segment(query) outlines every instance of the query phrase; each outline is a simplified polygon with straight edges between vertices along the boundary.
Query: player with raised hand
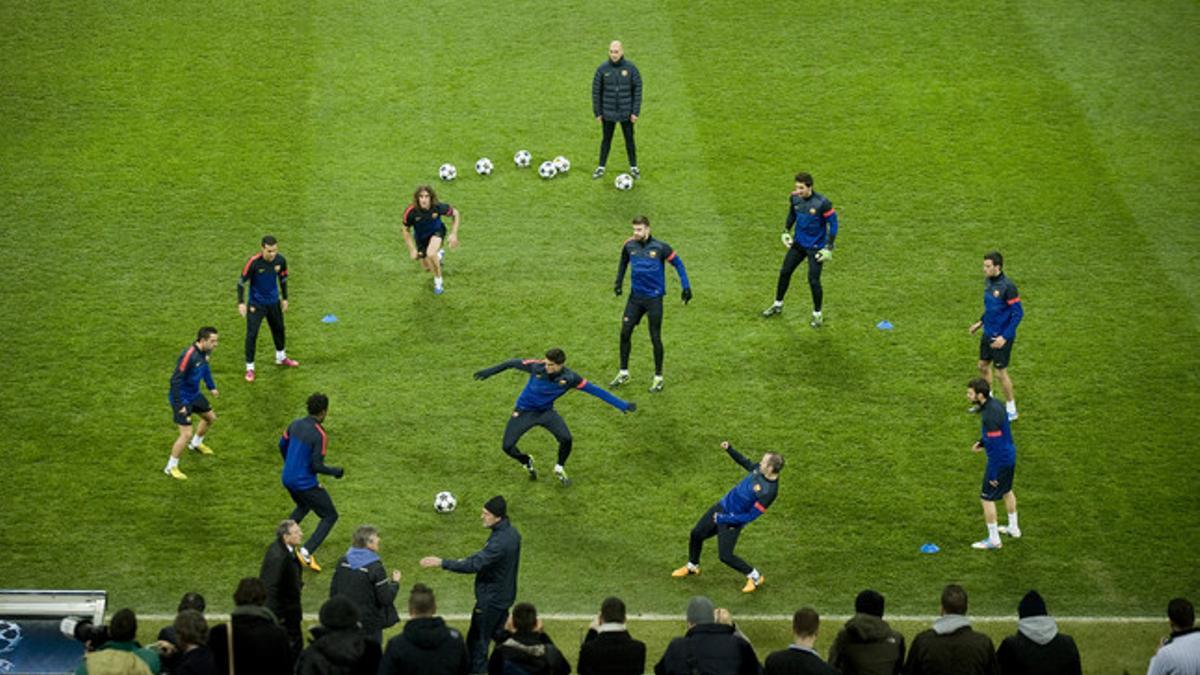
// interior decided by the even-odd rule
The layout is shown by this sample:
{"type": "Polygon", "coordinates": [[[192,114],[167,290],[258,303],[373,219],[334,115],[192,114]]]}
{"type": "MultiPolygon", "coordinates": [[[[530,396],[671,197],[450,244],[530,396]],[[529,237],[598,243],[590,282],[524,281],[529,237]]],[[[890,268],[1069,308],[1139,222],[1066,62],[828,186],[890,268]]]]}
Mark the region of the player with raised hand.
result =
{"type": "Polygon", "coordinates": [[[286,355],[284,316],[288,308],[288,269],[286,260],[278,250],[278,243],[274,236],[267,235],[261,239],[261,251],[250,258],[244,266],[237,286],[238,312],[247,319],[247,329],[245,342],[246,382],[255,382],[255,357],[257,338],[263,319],[267,320],[276,350],[275,364],[287,367],[299,367],[299,363],[286,355]],[[245,290],[246,285],[250,286],[249,304],[246,303],[245,290]]]}
{"type": "Polygon", "coordinates": [[[448,241],[450,247],[457,248],[459,244],[458,231],[461,213],[449,204],[438,201],[436,193],[430,185],[421,185],[414,191],[413,200],[404,211],[402,233],[411,259],[420,260],[423,267],[434,276],[434,293],[439,295],[444,292],[442,264],[445,252],[442,246],[447,237],[446,227],[442,220],[443,215],[452,218],[448,241]]]}
{"type": "Polygon", "coordinates": [[[572,450],[573,438],[565,422],[554,408],[554,402],[570,390],[581,390],[602,400],[625,413],[636,412],[636,403],[623,401],[564,366],[566,355],[561,349],[553,348],[547,351],[544,359],[512,359],[474,373],[475,380],[483,380],[507,369],[514,368],[529,373],[529,379],[517,400],[504,432],[502,447],[505,453],[525,466],[531,480],[536,480],[537,476],[532,457],[521,452],[517,446],[519,439],[530,429],[539,426],[548,430],[558,441],[558,454],[554,474],[564,486],[571,484],[563,468],[572,450]]]}
{"type": "Polygon", "coordinates": [[[185,447],[207,455],[215,454],[203,441],[208,428],[215,421],[216,416],[207,400],[200,392],[200,381],[204,381],[210,392],[215,396],[219,396],[209,365],[209,357],[220,339],[216,327],[206,326],[199,329],[196,340],[180,354],[170,381],[169,400],[173,413],[173,418],[179,429],[179,434],[173,445],[167,465],[163,469],[164,474],[178,480],[186,480],[187,476],[177,467],[185,447]],[[199,415],[201,419],[193,435],[192,414],[199,415]]]}
{"type": "Polygon", "coordinates": [[[609,385],[615,387],[627,383],[630,379],[628,368],[632,333],[644,314],[648,318],[655,365],[655,375],[649,390],[657,393],[663,389],[663,344],[661,338],[662,312],[662,299],[665,294],[665,264],[670,262],[678,273],[682,287],[682,301],[686,305],[693,297],[689,279],[682,261],[669,244],[652,237],[647,216],[638,216],[632,220],[633,234],[623,245],[614,290],[615,295],[620,296],[623,291],[623,282],[627,268],[631,268],[630,295],[624,311],[620,336],[620,355],[619,372],[609,385]]]}
{"type": "Polygon", "coordinates": [[[689,543],[689,557],[686,565],[673,571],[671,577],[680,578],[701,573],[699,565],[704,541],[714,536],[718,538],[719,557],[722,562],[745,575],[747,580],[742,590],[745,594],[753,592],[764,582],[763,575],[734,553],[742,528],[762,515],[777,497],[779,475],[784,466],[784,458],[776,453],[765,453],[757,464],[738,452],[727,440],[720,444],[733,460],[750,473],[727,492],[725,496],[702,515],[691,531],[689,543]]]}
{"type": "Polygon", "coordinates": [[[788,249],[780,271],[774,303],[761,313],[765,319],[782,313],[784,298],[788,290],[793,272],[803,261],[808,260],[808,279],[813,299],[813,311],[810,325],[815,328],[823,325],[823,290],[820,279],[822,266],[831,259],[838,228],[838,216],[831,203],[827,198],[813,190],[813,176],[806,172],[800,172],[795,175],[795,189],[789,197],[789,211],[782,238],[788,249]]]}

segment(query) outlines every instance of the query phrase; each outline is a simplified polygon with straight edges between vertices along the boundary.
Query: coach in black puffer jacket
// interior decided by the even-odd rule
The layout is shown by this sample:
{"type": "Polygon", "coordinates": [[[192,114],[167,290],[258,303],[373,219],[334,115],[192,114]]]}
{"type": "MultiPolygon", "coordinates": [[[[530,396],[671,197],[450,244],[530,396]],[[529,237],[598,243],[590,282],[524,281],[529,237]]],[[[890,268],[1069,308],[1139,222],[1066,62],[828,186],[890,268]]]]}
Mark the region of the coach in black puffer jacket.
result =
{"type": "Polygon", "coordinates": [[[655,675],[691,675],[696,672],[712,675],[759,675],[762,671],[752,646],[744,639],[735,635],[733,626],[713,623],[714,608],[710,600],[701,596],[691,598],[687,611],[688,630],[685,636],[673,639],[654,669],[655,675]]]}
{"type": "Polygon", "coordinates": [[[616,59],[608,58],[596,69],[592,87],[593,115],[606,121],[617,122],[625,121],[640,115],[642,96],[642,81],[637,67],[623,56],[623,49],[616,59]]]}

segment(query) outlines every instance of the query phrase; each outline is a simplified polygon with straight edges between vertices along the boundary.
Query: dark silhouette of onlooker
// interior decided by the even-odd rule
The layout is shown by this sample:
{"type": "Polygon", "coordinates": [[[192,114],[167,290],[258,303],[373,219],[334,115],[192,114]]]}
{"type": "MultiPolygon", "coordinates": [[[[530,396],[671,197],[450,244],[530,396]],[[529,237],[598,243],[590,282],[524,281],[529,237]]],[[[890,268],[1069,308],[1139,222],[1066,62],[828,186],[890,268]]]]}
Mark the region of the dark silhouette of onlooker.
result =
{"type": "Polygon", "coordinates": [[[357,608],[364,633],[381,644],[383,630],[400,622],[394,605],[401,577],[400,570],[394,570],[389,576],[379,555],[381,540],[377,528],[364,524],[355,530],[350,548],[338,561],[331,581],[330,596],[342,595],[354,602],[357,608]]]}
{"type": "Polygon", "coordinates": [[[209,633],[209,646],[212,651],[218,672],[222,675],[252,674],[271,675],[289,675],[293,670],[295,659],[286,630],[280,626],[276,617],[265,605],[267,598],[267,588],[258,577],[246,577],[241,580],[233,596],[235,606],[228,624],[219,624],[212,627],[209,633]],[[230,668],[230,654],[234,663],[230,668]]]}
{"type": "Polygon", "coordinates": [[[608,597],[602,602],[600,613],[589,628],[580,649],[577,670],[580,675],[641,675],[645,672],[646,648],[644,643],[632,638],[626,626],[626,606],[620,598],[608,597]]]}
{"type": "Polygon", "coordinates": [[[997,651],[997,658],[1003,675],[1082,675],[1080,655],[1074,641],[1070,636],[1059,632],[1055,620],[1049,616],[1043,599],[1036,590],[1030,590],[1021,600],[1018,607],[1019,620],[1017,633],[1003,640],[997,651]]]}
{"type": "MultiPolygon", "coordinates": [[[[173,671],[181,653],[178,648],[179,644],[176,628],[173,623],[160,629],[157,638],[160,642],[167,642],[175,649],[164,651],[161,655],[162,672],[169,673],[173,671]]],[[[206,602],[203,596],[196,592],[187,592],[182,596],[177,608],[177,613],[189,609],[199,611],[202,615],[206,608],[206,602]]]]}
{"type": "Polygon", "coordinates": [[[876,591],[868,589],[859,593],[855,601],[855,615],[847,621],[835,638],[829,653],[829,664],[845,675],[897,675],[902,672],[904,661],[905,641],[902,635],[896,631],[883,619],[885,603],[884,597],[876,591]]]}
{"type": "Polygon", "coordinates": [[[1000,675],[992,640],[985,634],[974,631],[966,617],[968,606],[968,597],[964,587],[951,583],[944,588],[941,598],[941,615],[934,623],[932,628],[922,632],[914,638],[904,670],[909,675],[1000,675]]]}
{"type": "Polygon", "coordinates": [[[437,608],[433,591],[423,584],[415,584],[411,590],[408,605],[409,619],[402,632],[389,640],[377,675],[468,675],[470,668],[470,660],[463,637],[458,630],[448,627],[441,617],[436,616],[437,608]]]}
{"type": "Polygon", "coordinates": [[[819,616],[815,610],[806,607],[796,611],[793,617],[792,627],[794,642],[786,649],[772,653],[766,658],[764,670],[765,675],[839,675],[837,671],[825,662],[814,648],[819,630],[819,616]]]}
{"type": "Polygon", "coordinates": [[[209,630],[205,618],[199,610],[185,609],[177,614],[173,624],[178,641],[177,647],[178,653],[171,671],[172,675],[218,675],[213,655],[207,644],[209,630]]]}
{"type": "Polygon", "coordinates": [[[714,619],[714,606],[708,598],[696,595],[689,602],[686,614],[688,629],[685,635],[672,640],[653,670],[658,675],[691,675],[695,672],[747,675],[757,675],[761,669],[753,648],[749,642],[735,635],[733,625],[717,624],[714,619]]]}
{"type": "Polygon", "coordinates": [[[568,675],[571,671],[570,665],[544,630],[535,608],[531,603],[517,603],[503,630],[498,636],[488,664],[488,675],[507,675],[512,672],[532,675],[568,675]]]}
{"type": "Polygon", "coordinates": [[[376,675],[381,659],[381,650],[378,643],[364,635],[361,628],[357,609],[353,602],[343,596],[333,596],[321,608],[319,614],[320,625],[311,629],[314,640],[302,653],[296,664],[296,675],[376,675]]]}

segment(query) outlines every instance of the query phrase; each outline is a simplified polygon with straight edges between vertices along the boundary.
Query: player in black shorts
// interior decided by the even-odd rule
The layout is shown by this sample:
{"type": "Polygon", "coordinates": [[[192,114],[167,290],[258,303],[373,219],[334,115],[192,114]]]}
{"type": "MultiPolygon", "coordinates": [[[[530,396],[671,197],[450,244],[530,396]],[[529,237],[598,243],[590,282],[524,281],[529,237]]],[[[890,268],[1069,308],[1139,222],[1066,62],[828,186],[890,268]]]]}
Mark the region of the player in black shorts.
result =
{"type": "Polygon", "coordinates": [[[448,241],[451,248],[458,248],[458,231],[460,220],[460,212],[453,208],[450,204],[438,201],[436,193],[431,186],[421,185],[414,191],[413,200],[404,211],[402,232],[412,260],[419,259],[423,267],[434,276],[434,293],[440,295],[444,290],[442,263],[444,256],[443,243],[447,238],[447,229],[442,220],[443,215],[452,218],[448,241]]]}
{"type": "Polygon", "coordinates": [[[984,255],[983,270],[985,275],[984,310],[979,320],[969,327],[970,335],[981,331],[978,367],[982,378],[991,386],[993,368],[1000,383],[1000,387],[1007,401],[1005,407],[1009,421],[1015,421],[1018,416],[1013,389],[1013,385],[1007,370],[1017,328],[1024,315],[1019,292],[1015,284],[1003,273],[1003,257],[1000,252],[992,251],[984,255]]]}

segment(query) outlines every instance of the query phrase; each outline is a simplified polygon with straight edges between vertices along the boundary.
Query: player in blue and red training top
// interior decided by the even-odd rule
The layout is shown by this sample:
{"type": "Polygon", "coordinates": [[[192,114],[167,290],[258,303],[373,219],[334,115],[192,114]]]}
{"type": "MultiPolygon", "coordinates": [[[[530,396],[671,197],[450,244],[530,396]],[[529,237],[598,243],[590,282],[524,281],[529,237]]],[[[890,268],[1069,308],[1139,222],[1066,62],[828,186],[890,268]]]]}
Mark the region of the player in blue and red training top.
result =
{"type": "Polygon", "coordinates": [[[678,578],[700,574],[699,564],[704,541],[714,536],[718,538],[719,557],[722,562],[745,575],[747,579],[742,591],[746,593],[754,592],[765,581],[761,574],[733,552],[742,528],[762,515],[776,498],[778,493],[778,479],[784,465],[782,455],[766,452],[757,464],[735,450],[727,440],[720,444],[731,458],[750,473],[700,517],[690,534],[688,563],[672,572],[672,577],[678,578]]]}
{"type": "Polygon", "coordinates": [[[284,315],[288,308],[288,267],[284,256],[278,252],[278,243],[274,236],[267,235],[261,239],[261,252],[252,256],[244,266],[237,286],[238,312],[247,319],[247,330],[245,342],[246,382],[255,381],[255,356],[258,333],[263,319],[267,320],[275,346],[275,364],[287,367],[296,367],[300,364],[286,355],[284,315]],[[249,305],[245,300],[245,288],[248,283],[250,287],[249,305]]]}
{"type": "Polygon", "coordinates": [[[533,427],[540,426],[548,430],[558,440],[558,455],[554,473],[563,485],[571,484],[564,471],[565,463],[572,450],[573,438],[565,422],[554,408],[554,402],[568,391],[581,390],[598,398],[626,413],[636,412],[636,403],[623,401],[564,366],[566,355],[561,349],[553,348],[547,351],[544,359],[512,359],[474,373],[475,380],[483,380],[507,369],[515,368],[531,374],[527,383],[516,402],[515,408],[506,426],[502,443],[503,451],[526,467],[531,480],[538,479],[532,457],[521,452],[517,446],[519,439],[533,427]]]}
{"type": "Polygon", "coordinates": [[[975,549],[993,549],[1001,547],[1000,532],[1016,538],[1021,538],[1016,509],[1016,498],[1012,490],[1016,458],[1016,451],[1008,418],[999,401],[990,396],[990,386],[986,380],[977,377],[968,383],[967,396],[973,405],[978,405],[982,423],[982,432],[979,440],[972,445],[972,451],[978,453],[986,450],[987,464],[980,494],[988,534],[987,538],[973,544],[975,549]],[[995,501],[1004,500],[1008,515],[1008,527],[998,527],[995,501]]]}
{"type": "Polygon", "coordinates": [[[459,246],[458,231],[460,220],[460,212],[447,203],[439,202],[432,186],[422,185],[415,190],[413,200],[404,211],[402,233],[412,259],[419,259],[423,267],[434,276],[434,294],[442,294],[444,290],[442,267],[445,252],[442,248],[443,241],[447,239],[447,231],[442,219],[443,215],[451,217],[452,221],[448,242],[453,249],[459,246]]]}
{"type": "Polygon", "coordinates": [[[620,336],[620,357],[619,372],[609,386],[617,387],[630,381],[628,368],[632,333],[644,314],[648,317],[655,364],[655,375],[649,391],[657,392],[663,389],[663,346],[661,338],[662,312],[662,299],[665,293],[665,264],[669,262],[676,268],[682,287],[682,300],[686,306],[693,296],[688,277],[682,261],[670,245],[651,236],[649,220],[645,215],[633,218],[633,236],[624,242],[614,288],[615,295],[620,296],[623,291],[623,281],[627,267],[631,267],[631,292],[624,311],[620,336]]]}
{"type": "Polygon", "coordinates": [[[344,476],[343,468],[326,465],[327,435],[322,425],[327,413],[329,402],[328,397],[321,393],[314,393],[306,401],[308,416],[293,421],[279,440],[279,448],[284,461],[281,480],[296,506],[290,516],[298,525],[311,510],[321,519],[317,527],[304,545],[296,551],[300,561],[314,571],[322,571],[313,556],[340,516],[330,496],[317,479],[317,474],[327,474],[338,480],[344,476]]]}
{"type": "Polygon", "coordinates": [[[791,277],[798,266],[804,261],[808,261],[808,279],[813,299],[813,311],[810,325],[816,328],[822,325],[823,290],[820,278],[823,265],[831,259],[838,228],[838,217],[831,202],[821,194],[813,191],[813,177],[809,173],[801,172],[795,175],[795,190],[791,193],[789,211],[783,235],[785,243],[791,242],[780,271],[774,303],[761,313],[764,319],[782,313],[784,298],[789,288],[791,277]],[[794,228],[794,235],[788,233],[794,228]]]}
{"type": "Polygon", "coordinates": [[[1007,370],[1015,337],[1015,332],[1023,316],[1023,310],[1016,285],[1003,274],[1003,256],[994,250],[984,255],[983,269],[985,276],[984,311],[979,320],[969,327],[969,333],[973,334],[982,328],[978,365],[982,378],[992,385],[992,369],[994,368],[1007,400],[1005,408],[1009,421],[1015,421],[1018,417],[1011,380],[1007,370]]]}
{"type": "Polygon", "coordinates": [[[200,381],[204,381],[210,392],[215,396],[219,396],[219,392],[214,383],[209,365],[209,358],[219,341],[217,329],[210,326],[199,328],[196,340],[180,354],[171,377],[168,399],[172,409],[173,419],[179,430],[179,434],[173,445],[167,465],[163,470],[165,474],[178,480],[184,480],[188,477],[177,467],[185,447],[207,455],[213,455],[213,450],[203,443],[205,434],[216,417],[208,401],[200,392],[200,381]],[[192,414],[200,415],[201,420],[193,435],[192,414]]]}

